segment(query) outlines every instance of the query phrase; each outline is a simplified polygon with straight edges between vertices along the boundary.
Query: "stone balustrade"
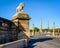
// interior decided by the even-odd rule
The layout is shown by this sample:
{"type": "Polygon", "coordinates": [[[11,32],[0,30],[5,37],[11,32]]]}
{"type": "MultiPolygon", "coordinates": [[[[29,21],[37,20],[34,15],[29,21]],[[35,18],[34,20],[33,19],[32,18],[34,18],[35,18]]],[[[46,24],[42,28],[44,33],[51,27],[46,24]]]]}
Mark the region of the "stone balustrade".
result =
{"type": "Polygon", "coordinates": [[[22,48],[27,47],[27,39],[23,39],[19,40],[12,42],[7,43],[3,44],[0,45],[0,48],[22,48]]]}

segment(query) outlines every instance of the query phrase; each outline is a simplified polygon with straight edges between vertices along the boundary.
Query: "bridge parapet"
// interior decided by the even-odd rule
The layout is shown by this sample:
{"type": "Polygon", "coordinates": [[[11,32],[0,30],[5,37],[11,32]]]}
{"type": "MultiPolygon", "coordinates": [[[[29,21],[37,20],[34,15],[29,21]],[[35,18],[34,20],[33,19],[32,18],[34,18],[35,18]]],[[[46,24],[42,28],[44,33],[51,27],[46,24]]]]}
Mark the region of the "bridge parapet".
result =
{"type": "Polygon", "coordinates": [[[12,42],[0,45],[0,48],[22,48],[27,47],[27,39],[23,39],[19,40],[12,42]]]}

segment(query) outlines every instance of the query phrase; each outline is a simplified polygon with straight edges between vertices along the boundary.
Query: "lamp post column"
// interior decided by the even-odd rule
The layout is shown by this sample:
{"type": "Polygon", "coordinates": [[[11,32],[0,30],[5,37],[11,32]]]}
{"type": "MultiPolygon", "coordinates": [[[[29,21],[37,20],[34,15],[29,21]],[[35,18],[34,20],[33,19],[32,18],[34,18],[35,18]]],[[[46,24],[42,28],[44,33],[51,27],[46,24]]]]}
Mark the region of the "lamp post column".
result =
{"type": "Polygon", "coordinates": [[[34,23],[32,26],[32,36],[34,36],[34,23]]]}
{"type": "Polygon", "coordinates": [[[55,36],[55,22],[53,22],[53,36],[55,36]]]}

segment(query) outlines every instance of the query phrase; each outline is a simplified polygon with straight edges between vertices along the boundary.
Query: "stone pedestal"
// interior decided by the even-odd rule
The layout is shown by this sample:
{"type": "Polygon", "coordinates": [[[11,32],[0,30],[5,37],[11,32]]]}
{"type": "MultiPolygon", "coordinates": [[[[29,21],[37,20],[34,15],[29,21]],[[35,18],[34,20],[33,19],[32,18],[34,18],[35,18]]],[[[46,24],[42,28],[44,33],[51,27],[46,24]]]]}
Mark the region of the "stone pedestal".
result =
{"type": "Polygon", "coordinates": [[[30,37],[29,24],[29,19],[30,21],[29,15],[24,12],[17,12],[12,18],[12,22],[14,22],[14,24],[19,28],[17,29],[21,29],[20,30],[18,34],[19,38],[18,36],[18,39],[25,39],[23,38],[29,39],[30,37]]]}

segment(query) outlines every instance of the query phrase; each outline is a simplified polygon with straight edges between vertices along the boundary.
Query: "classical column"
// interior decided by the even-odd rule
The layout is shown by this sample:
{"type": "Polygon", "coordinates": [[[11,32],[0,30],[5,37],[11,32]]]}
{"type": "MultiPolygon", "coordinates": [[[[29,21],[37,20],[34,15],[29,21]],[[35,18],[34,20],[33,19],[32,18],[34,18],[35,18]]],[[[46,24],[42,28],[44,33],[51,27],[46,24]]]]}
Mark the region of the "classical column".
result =
{"type": "Polygon", "coordinates": [[[40,20],[40,32],[42,32],[42,17],[40,20]]]}
{"type": "Polygon", "coordinates": [[[55,36],[55,22],[53,22],[53,36],[55,36]]]}

